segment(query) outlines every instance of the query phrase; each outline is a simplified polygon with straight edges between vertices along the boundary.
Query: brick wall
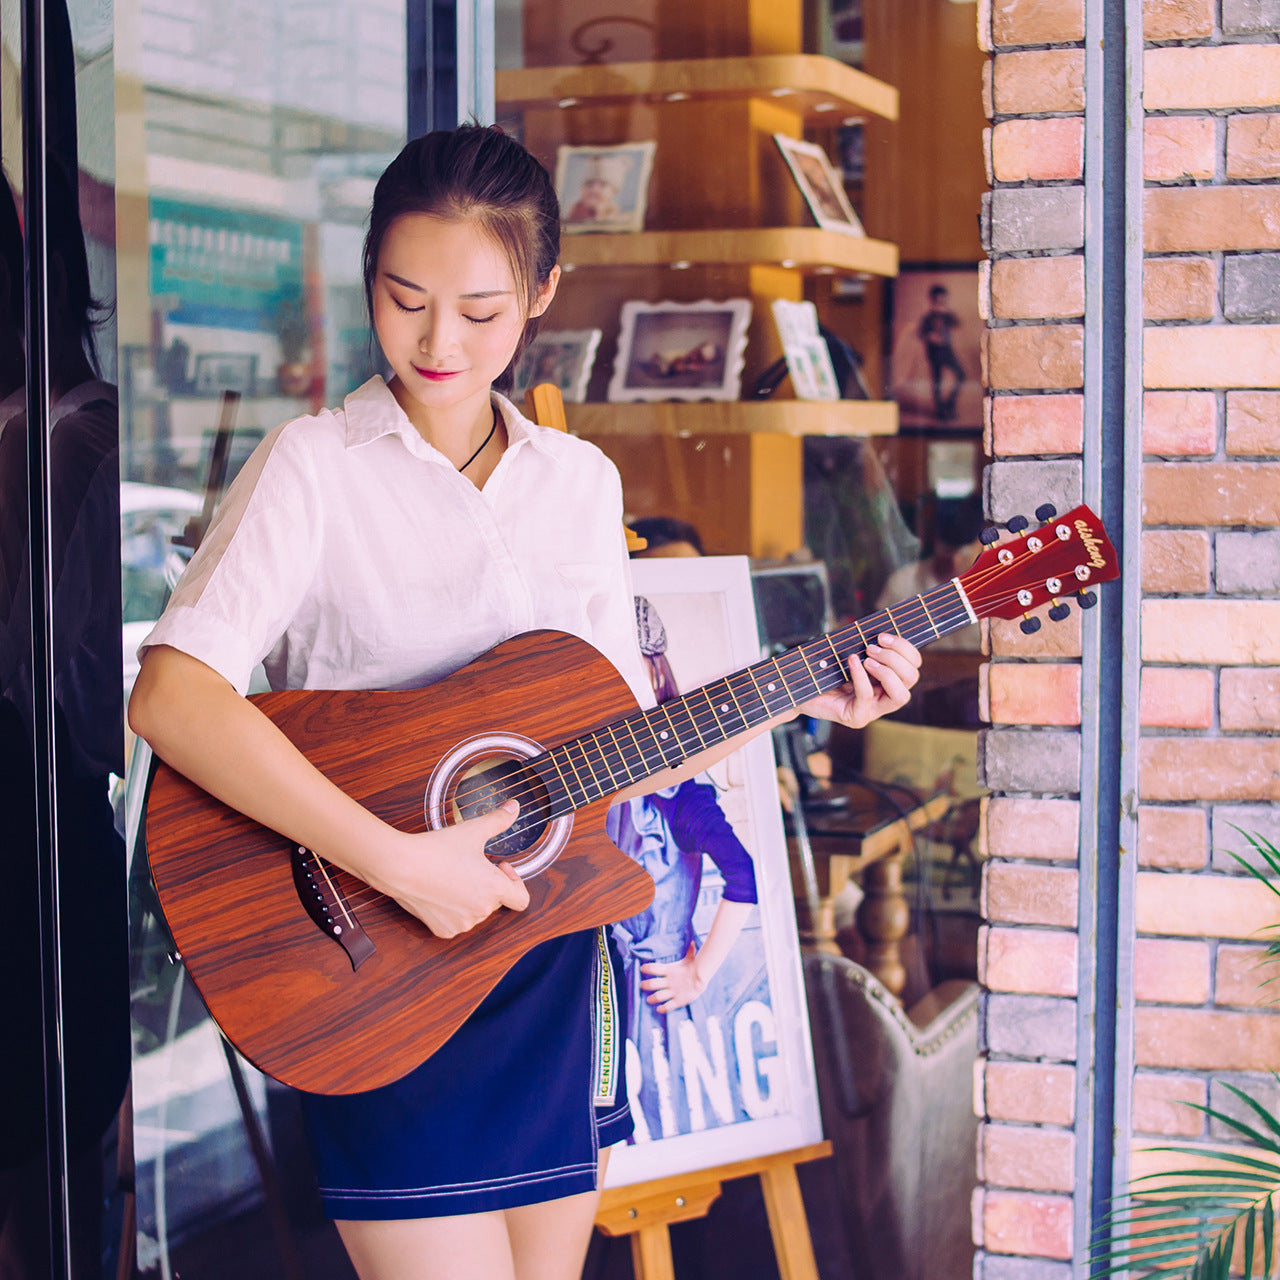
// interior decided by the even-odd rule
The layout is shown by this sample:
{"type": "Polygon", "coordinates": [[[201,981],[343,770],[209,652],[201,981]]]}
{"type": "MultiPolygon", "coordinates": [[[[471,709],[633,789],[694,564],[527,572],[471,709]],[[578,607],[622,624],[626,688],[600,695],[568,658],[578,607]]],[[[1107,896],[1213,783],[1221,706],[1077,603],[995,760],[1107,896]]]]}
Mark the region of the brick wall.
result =
{"type": "MultiPolygon", "coordinates": [[[[1136,1173],[1143,1168],[1142,1150],[1170,1138],[1220,1138],[1186,1102],[1230,1106],[1224,1083],[1245,1083],[1280,1106],[1280,1089],[1267,1073],[1280,1064],[1280,1017],[1260,1007],[1255,929],[1280,917],[1274,896],[1237,871],[1226,850],[1244,848],[1231,823],[1280,840],[1280,374],[1280,0],[1146,0],[1144,69],[1144,384],[1143,443],[1144,535],[1127,571],[1143,574],[1139,845],[1133,992],[1137,1002],[1132,1126],[1136,1173]]],[[[1077,899],[1080,808],[1081,633],[1077,617],[1027,638],[1012,624],[992,623],[981,696],[989,723],[982,754],[987,787],[982,977],[990,991],[974,1098],[982,1124],[974,1218],[978,1276],[991,1280],[1067,1280],[1071,1272],[1077,1040],[1077,899]]],[[[1061,510],[1080,501],[1084,430],[1084,0],[987,0],[979,6],[979,39],[988,50],[986,155],[992,190],[983,220],[990,261],[984,275],[989,514],[1000,521],[1053,500],[1061,510]]]]}

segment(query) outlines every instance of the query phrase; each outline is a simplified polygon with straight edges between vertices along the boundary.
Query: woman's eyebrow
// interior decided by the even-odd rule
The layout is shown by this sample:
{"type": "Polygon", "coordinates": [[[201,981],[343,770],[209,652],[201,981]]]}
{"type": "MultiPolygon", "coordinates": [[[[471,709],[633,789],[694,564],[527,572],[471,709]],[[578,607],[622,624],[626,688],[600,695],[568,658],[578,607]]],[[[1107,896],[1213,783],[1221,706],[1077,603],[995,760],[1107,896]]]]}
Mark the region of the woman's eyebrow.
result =
{"type": "MultiPolygon", "coordinates": [[[[462,300],[481,300],[510,295],[512,290],[496,290],[479,291],[458,296],[462,300]]],[[[389,279],[402,286],[416,292],[427,292],[422,286],[388,271],[384,271],[384,275],[389,279]]]]}

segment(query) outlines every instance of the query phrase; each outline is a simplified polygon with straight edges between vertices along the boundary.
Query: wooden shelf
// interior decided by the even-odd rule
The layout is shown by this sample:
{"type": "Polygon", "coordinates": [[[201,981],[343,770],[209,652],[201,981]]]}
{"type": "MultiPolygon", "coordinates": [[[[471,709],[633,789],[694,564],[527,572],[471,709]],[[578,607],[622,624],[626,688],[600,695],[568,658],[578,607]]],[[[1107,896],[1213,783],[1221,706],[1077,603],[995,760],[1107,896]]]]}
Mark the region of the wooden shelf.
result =
{"type": "Polygon", "coordinates": [[[614,233],[584,233],[564,235],[561,241],[561,263],[565,270],[593,267],[729,265],[775,265],[792,266],[813,272],[894,276],[898,270],[898,250],[893,243],[817,228],[745,228],[614,233]]]}
{"type": "Polygon", "coordinates": [[[880,436],[897,434],[899,409],[893,401],[866,401],[846,400],[827,402],[780,400],[776,401],[723,401],[565,404],[568,427],[573,434],[594,437],[644,435],[694,436],[761,433],[794,436],[880,436]]]}
{"type": "Polygon", "coordinates": [[[699,98],[775,98],[801,108],[808,122],[847,118],[869,112],[895,121],[898,116],[898,90],[834,59],[816,55],[787,54],[770,56],[621,63],[585,66],[563,66],[497,71],[495,80],[497,101],[505,107],[523,110],[606,104],[640,99],[651,102],[678,101],[699,98]]]}

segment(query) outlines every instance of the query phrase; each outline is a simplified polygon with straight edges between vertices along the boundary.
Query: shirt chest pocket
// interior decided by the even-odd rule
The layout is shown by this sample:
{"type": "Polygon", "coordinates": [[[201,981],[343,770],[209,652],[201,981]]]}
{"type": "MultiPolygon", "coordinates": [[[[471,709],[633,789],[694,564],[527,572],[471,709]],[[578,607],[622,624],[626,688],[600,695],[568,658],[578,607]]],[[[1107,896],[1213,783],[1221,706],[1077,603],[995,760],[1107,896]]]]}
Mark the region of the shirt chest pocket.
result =
{"type": "Polygon", "coordinates": [[[571,631],[589,640],[612,583],[608,565],[588,561],[557,564],[548,596],[556,596],[557,610],[563,620],[556,622],[548,621],[543,624],[571,631]]]}

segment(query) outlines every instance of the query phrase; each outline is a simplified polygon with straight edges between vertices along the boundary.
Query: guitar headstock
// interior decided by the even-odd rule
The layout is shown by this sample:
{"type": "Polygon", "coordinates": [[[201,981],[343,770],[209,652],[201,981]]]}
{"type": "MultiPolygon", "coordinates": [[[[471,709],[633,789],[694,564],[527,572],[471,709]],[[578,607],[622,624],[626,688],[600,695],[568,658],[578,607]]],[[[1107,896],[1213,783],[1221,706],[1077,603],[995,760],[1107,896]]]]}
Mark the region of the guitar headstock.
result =
{"type": "Polygon", "coordinates": [[[1096,602],[1088,588],[1119,576],[1118,558],[1097,516],[1083,504],[1061,516],[1055,516],[1035,529],[1023,529],[1013,539],[986,547],[968,571],[960,575],[960,583],[978,617],[1023,618],[1030,610],[1048,602],[1054,605],[1051,616],[1065,617],[1065,602],[1075,595],[1083,608],[1096,602]]]}

